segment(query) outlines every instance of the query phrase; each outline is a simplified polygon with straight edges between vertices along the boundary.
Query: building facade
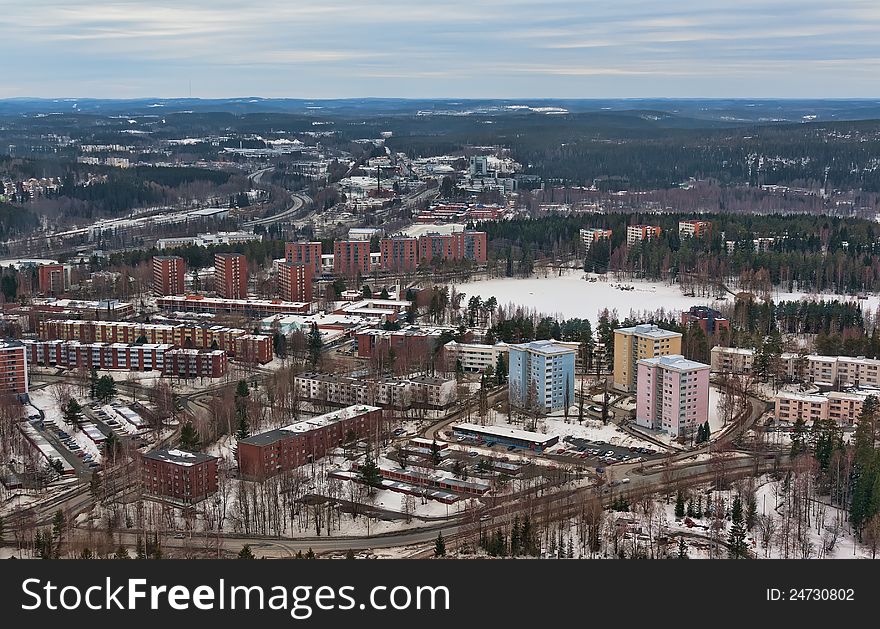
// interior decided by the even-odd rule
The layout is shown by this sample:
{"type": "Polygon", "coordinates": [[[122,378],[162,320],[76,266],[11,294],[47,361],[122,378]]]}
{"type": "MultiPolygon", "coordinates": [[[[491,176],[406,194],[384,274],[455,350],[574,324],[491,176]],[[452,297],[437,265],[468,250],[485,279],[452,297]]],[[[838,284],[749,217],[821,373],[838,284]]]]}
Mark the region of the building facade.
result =
{"type": "Polygon", "coordinates": [[[643,225],[631,225],[627,227],[627,244],[630,246],[645,241],[650,241],[660,237],[661,233],[661,229],[659,226],[643,225]]]}
{"type": "Polygon", "coordinates": [[[278,429],[239,440],[237,446],[237,456],[240,477],[246,480],[262,480],[296,468],[324,457],[328,451],[341,446],[351,438],[359,439],[377,434],[381,429],[384,414],[381,408],[364,405],[354,405],[278,429]]]}
{"type": "Polygon", "coordinates": [[[510,403],[523,408],[536,407],[546,412],[550,412],[562,409],[574,403],[575,388],[574,379],[576,349],[547,339],[518,345],[509,345],[509,393],[510,403]]]}
{"type": "Polygon", "coordinates": [[[718,311],[706,306],[693,306],[688,311],[681,313],[681,323],[683,327],[688,328],[694,324],[698,325],[706,336],[711,336],[715,334],[729,329],[729,321],[718,311]]]}
{"type": "Polygon", "coordinates": [[[219,253],[215,255],[214,270],[214,288],[219,297],[226,299],[247,299],[248,279],[248,263],[245,255],[234,253],[219,253]]]}
{"type": "Polygon", "coordinates": [[[279,296],[283,300],[293,302],[311,302],[313,297],[312,277],[313,277],[312,267],[303,263],[292,263],[286,261],[278,266],[277,280],[279,296]]]}
{"type": "Polygon", "coordinates": [[[589,252],[594,244],[603,241],[611,240],[612,234],[612,230],[609,229],[593,228],[587,229],[580,229],[580,237],[586,251],[589,252]]]}
{"type": "Polygon", "coordinates": [[[276,314],[307,314],[311,312],[312,304],[308,302],[291,302],[279,300],[211,298],[200,295],[189,295],[185,296],[171,296],[159,297],[156,301],[158,307],[164,310],[177,312],[221,314],[238,315],[253,318],[260,318],[276,314]]]}
{"type": "Polygon", "coordinates": [[[162,296],[167,295],[181,295],[185,294],[184,280],[185,278],[185,262],[183,258],[178,256],[154,256],[152,259],[152,289],[154,294],[162,296]]]}
{"type": "Polygon", "coordinates": [[[709,399],[709,365],[686,359],[680,355],[668,355],[638,360],[636,414],[636,424],[643,427],[666,432],[678,438],[689,438],[695,433],[698,426],[708,421],[709,399]]]}
{"type": "Polygon", "coordinates": [[[643,359],[681,353],[681,346],[682,334],[662,329],[653,324],[644,324],[626,328],[621,328],[614,331],[614,357],[613,384],[616,389],[631,393],[635,391],[638,374],[637,362],[643,359]]]}
{"type": "Polygon", "coordinates": [[[0,394],[26,396],[29,390],[28,366],[25,345],[19,341],[11,340],[0,341],[0,394]]]}
{"type": "Polygon", "coordinates": [[[385,238],[380,241],[381,265],[382,269],[390,271],[414,271],[418,266],[420,261],[419,254],[419,238],[402,236],[396,236],[389,238],[385,238]]]}
{"type": "Polygon", "coordinates": [[[321,242],[288,242],[285,246],[285,258],[287,262],[304,264],[311,268],[313,277],[317,277],[321,275],[322,269],[322,247],[321,242]]]}
{"type": "Polygon", "coordinates": [[[679,221],[679,238],[701,238],[707,235],[711,228],[711,223],[707,221],[695,220],[688,220],[684,221],[679,221]]]}
{"type": "Polygon", "coordinates": [[[217,491],[217,458],[201,453],[193,453],[180,450],[156,450],[140,454],[140,475],[142,487],[145,494],[163,498],[167,498],[189,504],[198,503],[217,491]]]}
{"type": "Polygon", "coordinates": [[[455,341],[449,341],[444,347],[444,356],[447,367],[456,366],[460,361],[462,370],[469,372],[483,372],[490,366],[495,369],[501,356],[507,356],[508,350],[508,345],[502,342],[494,345],[459,343],[455,341]]]}
{"type": "Polygon", "coordinates": [[[45,295],[58,296],[64,293],[67,288],[67,274],[64,265],[60,264],[43,264],[38,267],[38,287],[41,294],[45,295]]]}
{"type": "Polygon", "coordinates": [[[346,240],[334,242],[334,261],[333,270],[334,274],[354,277],[358,275],[367,275],[370,271],[370,242],[361,240],[346,240]]]}

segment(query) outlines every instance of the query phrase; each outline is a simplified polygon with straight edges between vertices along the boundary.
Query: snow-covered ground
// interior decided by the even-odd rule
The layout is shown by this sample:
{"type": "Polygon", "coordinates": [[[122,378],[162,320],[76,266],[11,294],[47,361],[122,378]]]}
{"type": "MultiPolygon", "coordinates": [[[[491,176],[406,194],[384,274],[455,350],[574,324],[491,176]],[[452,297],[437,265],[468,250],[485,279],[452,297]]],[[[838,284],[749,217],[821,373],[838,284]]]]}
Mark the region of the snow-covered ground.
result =
{"type": "MultiPolygon", "coordinates": [[[[471,296],[479,296],[484,300],[494,295],[500,305],[515,304],[550,315],[557,314],[565,318],[589,318],[595,322],[601,309],[616,310],[621,321],[629,315],[662,310],[671,314],[685,310],[694,305],[712,305],[718,302],[710,297],[686,296],[682,294],[679,285],[635,280],[618,283],[609,274],[608,281],[589,282],[583,279],[586,274],[579,270],[569,270],[558,276],[543,278],[504,278],[454,284],[455,290],[465,294],[464,304],[471,296]],[[621,290],[615,287],[621,284],[634,286],[634,290],[621,290]]],[[[851,296],[797,292],[785,292],[776,290],[771,295],[775,301],[806,299],[832,299],[856,301],[873,314],[880,305],[880,295],[870,294],[867,300],[858,300],[851,296]]]]}

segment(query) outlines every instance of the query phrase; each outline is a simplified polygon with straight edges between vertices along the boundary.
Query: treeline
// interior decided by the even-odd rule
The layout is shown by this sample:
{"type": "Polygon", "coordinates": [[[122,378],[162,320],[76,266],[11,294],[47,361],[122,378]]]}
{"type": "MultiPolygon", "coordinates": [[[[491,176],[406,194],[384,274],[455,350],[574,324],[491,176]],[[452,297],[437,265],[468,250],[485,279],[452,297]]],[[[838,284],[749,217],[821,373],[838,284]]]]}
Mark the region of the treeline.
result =
{"type": "Polygon", "coordinates": [[[227,253],[231,252],[244,254],[250,263],[265,265],[276,259],[284,257],[285,240],[263,240],[259,241],[255,240],[244,243],[205,246],[191,245],[160,250],[155,247],[149,249],[131,250],[119,253],[115,253],[110,256],[109,262],[112,267],[123,265],[134,266],[149,261],[153,256],[174,255],[184,258],[188,269],[197,268],[206,268],[214,265],[214,257],[216,253],[227,253]]]}
{"type": "Polygon", "coordinates": [[[5,203],[0,203],[0,239],[6,239],[25,234],[34,230],[38,226],[39,222],[37,218],[30,210],[13,206],[5,203]]]}
{"type": "Polygon", "coordinates": [[[585,270],[600,272],[615,271],[652,279],[683,278],[688,281],[698,278],[707,283],[735,279],[746,290],[767,291],[778,285],[788,290],[854,292],[880,289],[880,223],[852,218],[768,215],[607,213],[545,216],[541,218],[479,223],[476,227],[488,233],[490,260],[496,273],[510,275],[526,273],[535,265],[565,257],[582,256],[585,270]],[[662,231],[659,238],[630,246],[626,245],[626,227],[635,224],[658,225],[662,231]],[[712,222],[710,236],[703,238],[679,238],[678,222],[687,218],[712,222]],[[579,229],[597,227],[613,230],[609,241],[596,243],[587,255],[583,253],[579,229]],[[773,238],[766,251],[755,247],[753,241],[759,238],[773,238]],[[729,254],[726,240],[736,243],[729,254]]]}

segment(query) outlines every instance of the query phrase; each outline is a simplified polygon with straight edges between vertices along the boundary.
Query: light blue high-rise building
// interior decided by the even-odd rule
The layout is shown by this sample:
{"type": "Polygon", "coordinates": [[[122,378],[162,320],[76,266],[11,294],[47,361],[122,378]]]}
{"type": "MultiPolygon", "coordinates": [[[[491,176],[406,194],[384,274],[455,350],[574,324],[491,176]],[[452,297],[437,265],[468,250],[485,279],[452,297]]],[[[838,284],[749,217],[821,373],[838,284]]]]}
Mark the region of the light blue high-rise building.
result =
{"type": "Polygon", "coordinates": [[[574,403],[575,387],[575,362],[576,350],[573,344],[565,344],[551,340],[543,340],[509,346],[509,400],[513,405],[523,408],[536,404],[548,412],[560,410],[574,403]]]}

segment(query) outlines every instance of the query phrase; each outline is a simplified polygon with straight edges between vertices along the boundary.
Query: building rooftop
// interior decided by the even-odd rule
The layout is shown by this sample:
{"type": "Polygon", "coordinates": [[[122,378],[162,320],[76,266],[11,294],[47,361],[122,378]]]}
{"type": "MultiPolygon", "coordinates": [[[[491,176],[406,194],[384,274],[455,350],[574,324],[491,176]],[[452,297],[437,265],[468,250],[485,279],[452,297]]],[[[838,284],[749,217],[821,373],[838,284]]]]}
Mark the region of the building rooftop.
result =
{"type": "Polygon", "coordinates": [[[478,424],[468,423],[453,424],[453,430],[458,430],[474,432],[483,434],[509,438],[536,443],[544,443],[556,438],[558,435],[551,435],[512,428],[504,426],[483,426],[478,424]]]}
{"type": "Polygon", "coordinates": [[[252,436],[238,442],[253,445],[268,445],[289,437],[293,434],[306,433],[343,420],[381,409],[377,407],[365,405],[354,405],[309,419],[297,422],[281,428],[252,436]]]}
{"type": "Polygon", "coordinates": [[[654,324],[641,324],[627,328],[618,328],[615,332],[630,334],[651,338],[658,339],[681,337],[681,333],[676,332],[663,329],[654,324]]]}
{"type": "Polygon", "coordinates": [[[570,345],[551,340],[541,340],[518,344],[513,344],[509,346],[512,349],[535,352],[550,355],[558,355],[572,353],[576,353],[576,349],[570,345]]]}
{"type": "Polygon", "coordinates": [[[660,366],[667,369],[673,369],[679,371],[690,371],[702,369],[710,369],[710,365],[687,359],[681,355],[667,355],[650,358],[641,359],[638,364],[643,364],[655,366],[660,366]]]}
{"type": "Polygon", "coordinates": [[[171,463],[175,465],[186,466],[190,466],[216,459],[217,458],[203,453],[194,453],[172,448],[171,450],[157,450],[146,453],[142,456],[149,459],[171,463]]]}

